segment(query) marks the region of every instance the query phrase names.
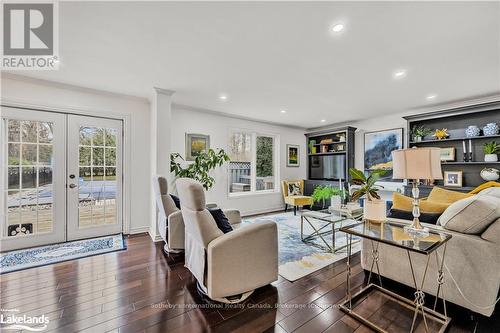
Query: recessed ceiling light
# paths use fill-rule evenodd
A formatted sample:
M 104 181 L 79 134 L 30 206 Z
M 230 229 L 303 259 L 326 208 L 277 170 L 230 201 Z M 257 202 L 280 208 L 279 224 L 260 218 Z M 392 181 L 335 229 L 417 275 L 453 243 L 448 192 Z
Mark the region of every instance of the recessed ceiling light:
M 323 120 L 321 120 L 319 121 L 323 123 L 327 121 L 325 119 L 321 119 Z
M 432 100 L 436 98 L 438 96 L 436 94 L 433 94 L 429 95 L 425 98 L 428 100 Z
M 332 27 L 332 31 L 336 33 L 340 32 L 344 29 L 344 25 L 342 24 L 336 24 Z
M 400 69 L 402 70 L 398 70 L 394 72 L 393 76 L 397 79 L 402 78 L 406 76 L 407 72 L 406 70 Z
M 219 94 L 219 99 L 222 101 L 226 101 L 228 100 L 228 96 L 225 94 L 221 94 L 220 96 Z
M 280 112 L 284 114 L 284 113 L 288 112 L 285 110 L 281 110 Z

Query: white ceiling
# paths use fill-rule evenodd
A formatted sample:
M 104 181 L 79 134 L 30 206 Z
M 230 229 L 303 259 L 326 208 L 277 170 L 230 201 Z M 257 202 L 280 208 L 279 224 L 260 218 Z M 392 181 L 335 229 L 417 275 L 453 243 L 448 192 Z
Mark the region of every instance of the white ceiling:
M 108 3 L 60 2 L 60 41 L 61 67 L 59 71 L 41 71 L 27 74 L 34 77 L 149 98 L 153 86 L 175 90 L 174 103 L 303 127 L 322 126 L 321 119 L 334 123 L 399 112 L 430 103 L 424 98 L 431 93 L 439 95 L 432 104 L 500 92 L 500 2 L 390 2 L 242 3 L 208 3 L 136 2 Z M 330 33 L 331 26 L 339 21 L 347 27 L 340 35 Z M 392 78 L 393 72 L 401 67 L 408 70 L 407 76 L 399 81 Z M 224 103 L 217 98 L 222 92 L 230 98 Z

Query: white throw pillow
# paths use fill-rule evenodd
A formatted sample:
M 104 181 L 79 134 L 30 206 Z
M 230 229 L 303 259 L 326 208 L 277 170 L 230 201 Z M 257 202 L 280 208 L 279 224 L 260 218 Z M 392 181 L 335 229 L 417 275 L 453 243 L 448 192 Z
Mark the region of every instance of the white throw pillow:
M 468 234 L 480 234 L 494 221 L 500 217 L 500 199 L 489 195 L 477 195 L 457 201 L 449 206 L 443 213 L 437 222 L 446 229 Z

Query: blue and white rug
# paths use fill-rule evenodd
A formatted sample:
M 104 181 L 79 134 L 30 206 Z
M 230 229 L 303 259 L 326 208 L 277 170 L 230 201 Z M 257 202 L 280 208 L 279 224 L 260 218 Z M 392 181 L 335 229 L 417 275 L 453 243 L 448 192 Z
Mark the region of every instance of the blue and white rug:
M 0 253 L 0 274 L 36 267 L 52 264 L 75 259 L 107 253 L 127 249 L 122 234 L 115 235 L 69 242 L 14 251 L 2 253 Z
M 294 216 L 292 212 L 288 212 L 258 217 L 244 220 L 243 224 L 259 223 L 267 220 L 271 220 L 277 223 L 278 228 L 279 248 L 279 274 L 286 279 L 292 282 L 300 278 L 312 273 L 337 261 L 344 259 L 347 254 L 345 249 L 334 253 L 328 252 L 312 245 L 306 243 L 301 240 L 300 231 L 300 215 Z M 336 232 L 336 241 L 337 247 L 346 243 L 346 238 L 344 233 Z M 307 222 L 304 222 L 304 235 L 312 234 L 313 230 Z M 309 219 L 317 229 L 325 224 L 325 222 Z M 360 251 L 360 243 L 353 245 L 352 252 L 353 254 Z M 330 245 L 332 241 L 332 235 L 323 236 Z M 318 237 L 314 242 L 320 245 L 325 245 Z

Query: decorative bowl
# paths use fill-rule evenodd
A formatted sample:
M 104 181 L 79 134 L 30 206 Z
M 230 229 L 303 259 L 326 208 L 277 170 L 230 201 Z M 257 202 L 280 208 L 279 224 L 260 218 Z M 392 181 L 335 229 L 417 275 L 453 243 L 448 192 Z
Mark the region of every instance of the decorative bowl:
M 495 123 L 489 123 L 484 127 L 483 128 L 483 132 L 485 136 L 489 136 L 496 135 L 499 133 L 499 126 Z
M 499 179 L 500 177 L 500 171 L 494 168 L 485 168 L 481 170 L 480 175 L 485 181 L 495 181 Z
M 466 137 L 476 137 L 480 135 L 480 130 L 478 126 L 472 125 L 470 127 L 469 125 L 465 131 Z

